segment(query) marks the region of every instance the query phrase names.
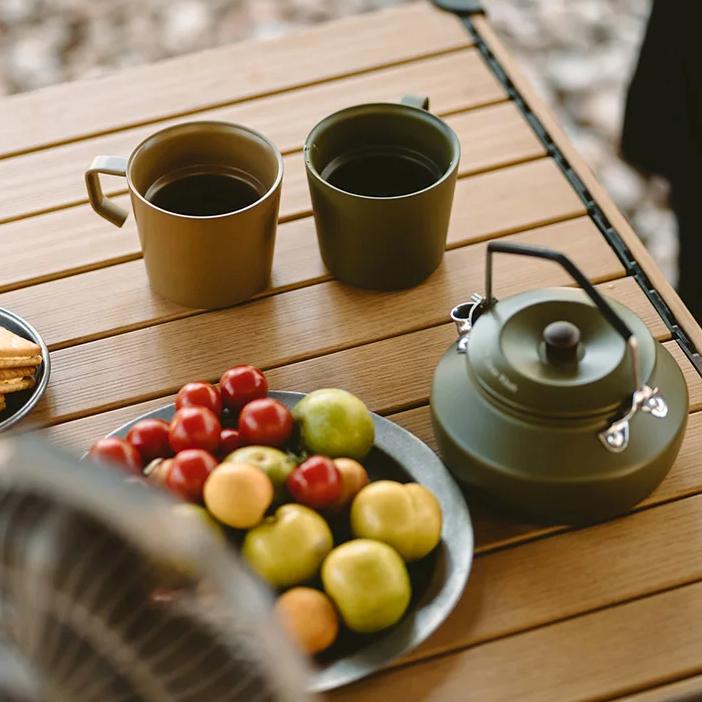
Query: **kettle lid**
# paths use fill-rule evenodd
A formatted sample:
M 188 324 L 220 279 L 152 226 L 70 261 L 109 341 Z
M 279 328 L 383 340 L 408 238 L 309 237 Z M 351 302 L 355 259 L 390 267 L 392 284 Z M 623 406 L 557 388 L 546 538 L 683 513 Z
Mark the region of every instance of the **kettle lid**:
M 627 343 L 582 289 L 549 288 L 529 291 L 495 302 L 478 318 L 471 332 L 466 358 L 482 390 L 495 399 L 525 413 L 556 418 L 579 417 L 611 412 L 632 396 L 635 375 L 648 379 L 653 372 L 656 359 L 656 343 L 642 320 L 627 308 L 611 299 L 607 301 L 629 328 L 638 343 L 638 369 L 633 368 L 634 360 Z

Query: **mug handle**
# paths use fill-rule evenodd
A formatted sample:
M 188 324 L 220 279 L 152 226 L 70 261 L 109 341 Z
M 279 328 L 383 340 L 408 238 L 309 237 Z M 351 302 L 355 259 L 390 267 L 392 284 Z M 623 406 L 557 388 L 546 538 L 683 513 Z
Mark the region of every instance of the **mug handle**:
M 99 174 L 126 176 L 127 166 L 127 159 L 122 157 L 102 155 L 95 157 L 85 174 L 85 181 L 90 203 L 95 212 L 120 228 L 124 223 L 128 215 L 128 211 L 113 202 L 104 195 L 100 181 Z
M 430 102 L 428 96 L 421 96 L 417 95 L 407 94 L 401 100 L 401 104 L 429 111 L 429 106 Z

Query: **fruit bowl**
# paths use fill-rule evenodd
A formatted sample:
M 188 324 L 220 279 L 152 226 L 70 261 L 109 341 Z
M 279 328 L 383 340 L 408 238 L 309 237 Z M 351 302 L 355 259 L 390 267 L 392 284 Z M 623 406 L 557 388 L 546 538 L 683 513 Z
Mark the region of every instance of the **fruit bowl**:
M 317 669 L 312 678 L 310 688 L 314 692 L 327 691 L 360 679 L 384 667 L 392 660 L 406 653 L 421 643 L 446 619 L 462 594 L 471 566 L 473 554 L 473 532 L 468 510 L 462 494 L 435 453 L 414 435 L 379 415 L 372 414 L 375 430 L 375 444 L 369 455 L 363 461 L 371 481 L 383 479 L 421 483 L 432 491 L 440 503 L 443 515 L 442 538 L 438 547 L 428 556 L 409 566 L 413 594 L 412 601 L 405 615 L 396 625 L 377 634 L 360 635 L 344 632 L 330 648 L 316 657 Z M 158 418 L 170 421 L 175 413 L 175 405 L 170 404 L 137 418 L 114 431 L 109 436 L 125 437 L 132 426 L 144 418 Z M 268 394 L 291 408 L 304 397 L 303 393 L 272 391 Z M 335 538 L 346 536 L 335 532 Z

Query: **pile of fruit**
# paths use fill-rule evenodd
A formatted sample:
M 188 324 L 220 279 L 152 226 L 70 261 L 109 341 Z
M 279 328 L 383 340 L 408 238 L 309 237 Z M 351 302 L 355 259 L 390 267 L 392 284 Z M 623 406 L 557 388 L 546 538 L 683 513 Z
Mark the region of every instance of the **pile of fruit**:
M 241 365 L 225 371 L 218 386 L 202 382 L 187 383 L 177 395 L 175 415 L 170 423 L 159 419 L 143 419 L 133 426 L 125 439 L 110 437 L 98 440 L 88 453 L 91 458 L 110 462 L 176 493 L 218 532 L 228 532 L 251 568 L 281 594 L 275 607 L 301 649 L 313 655 L 329 647 L 338 636 L 340 619 L 350 631 L 367 634 L 392 626 L 404 615 L 411 598 L 411 583 L 406 564 L 426 557 L 440 542 L 442 513 L 435 496 L 422 485 L 388 480 L 371 481 L 361 462 L 374 446 L 374 424 L 362 400 L 341 389 L 321 389 L 308 394 L 290 411 L 284 404 L 268 396 L 268 381 L 258 368 Z

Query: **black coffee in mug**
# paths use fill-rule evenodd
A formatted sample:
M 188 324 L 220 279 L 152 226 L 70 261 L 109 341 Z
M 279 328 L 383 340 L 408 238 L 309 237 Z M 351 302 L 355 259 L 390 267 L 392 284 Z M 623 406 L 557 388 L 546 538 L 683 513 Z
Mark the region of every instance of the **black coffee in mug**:
M 347 192 L 363 196 L 378 197 L 392 197 L 405 195 L 422 190 L 432 185 L 441 178 L 442 171 L 430 158 L 413 150 L 399 147 L 386 146 L 384 147 L 370 147 L 345 153 L 333 159 L 323 170 L 321 175 L 324 180 L 335 187 Z
M 263 189 L 258 182 L 255 186 L 251 178 L 245 177 L 241 172 L 232 170 L 208 171 L 185 169 L 161 177 L 149 187 L 145 195 L 147 200 L 158 207 L 173 213 L 191 216 L 215 216 L 237 211 L 253 204 L 263 196 Z

